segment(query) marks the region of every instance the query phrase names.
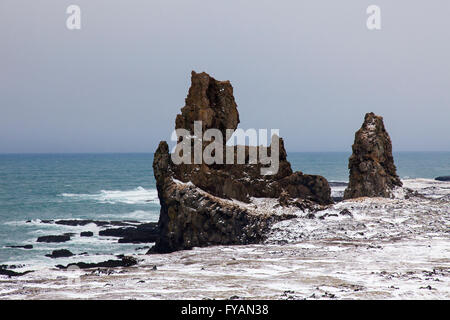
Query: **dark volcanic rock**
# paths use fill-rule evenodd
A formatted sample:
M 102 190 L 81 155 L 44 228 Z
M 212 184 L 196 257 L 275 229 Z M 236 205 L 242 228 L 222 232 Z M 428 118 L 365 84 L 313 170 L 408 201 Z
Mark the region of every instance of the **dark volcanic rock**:
M 435 180 L 440 181 L 450 181 L 450 176 L 438 176 L 440 177 L 436 177 Z
M 46 256 L 52 258 L 69 257 L 73 256 L 74 254 L 68 250 L 66 249 L 61 249 L 59 250 L 54 250 L 51 254 L 47 254 Z
M 193 133 L 194 131 L 194 121 L 202 121 L 203 131 L 209 128 L 219 129 L 225 137 L 225 129 L 235 129 L 240 121 L 236 103 L 233 94 L 233 88 L 229 81 L 218 81 L 211 77 L 205 73 L 196 73 L 192 70 L 191 85 L 188 95 L 185 101 L 185 105 L 181 110 L 181 114 L 177 115 L 175 123 L 175 129 L 186 129 Z
M 33 249 L 33 245 L 19 245 L 17 246 L 6 246 L 9 248 L 16 248 L 29 249 Z
M 31 272 L 33 272 L 34 271 L 17 272 L 11 270 L 1 269 L 0 270 L 0 275 L 5 275 L 9 277 L 11 277 L 22 276 Z
M 133 227 L 117 228 L 113 228 L 102 230 L 99 233 L 100 236 L 108 236 L 119 237 L 122 238 L 117 241 L 120 243 L 150 243 L 154 242 L 158 239 L 159 235 L 159 229 L 157 223 L 146 223 Z
M 85 232 L 81 232 L 80 235 L 82 237 L 92 237 L 94 235 L 93 232 L 89 231 L 83 231 Z
M 137 264 L 137 260 L 133 257 L 127 256 L 121 256 L 120 260 L 109 260 L 98 263 L 87 263 L 83 262 L 75 263 L 68 264 L 67 266 L 59 265 L 56 266 L 57 268 L 62 269 L 66 269 L 72 266 L 75 266 L 81 269 L 98 268 L 106 268 L 125 267 L 129 267 Z
M 165 186 L 160 197 L 161 201 L 160 230 L 160 236 L 157 240 L 156 245 L 148 252 L 158 252 L 162 253 L 191 248 L 197 246 L 243 244 L 258 243 L 262 241 L 267 230 L 272 222 L 280 220 L 284 217 L 263 217 L 253 214 L 249 211 L 237 205 L 233 205 L 198 188 L 191 184 L 187 185 L 170 182 Z
M 4 275 L 10 277 L 22 276 L 31 272 L 34 272 L 32 271 L 18 272 L 10 270 L 7 269 L 14 269 L 23 267 L 23 265 L 0 265 L 0 275 Z
M 362 127 L 356 132 L 354 143 L 352 147 L 353 153 L 349 159 L 350 179 L 349 184 L 344 194 L 344 199 L 363 197 L 390 197 L 392 189 L 397 186 L 402 186 L 402 183 L 397 175 L 392 154 L 392 146 L 390 138 L 384 126 L 383 118 L 372 113 L 367 113 Z
M 10 265 L 2 264 L 4 265 L 0 265 L 0 269 L 5 269 L 3 270 L 10 269 L 15 269 L 22 268 L 26 265 Z
M 169 156 L 168 160 L 173 177 L 183 182 L 191 182 L 197 187 L 213 195 L 222 198 L 239 200 L 247 203 L 250 197 L 261 197 L 278 198 L 284 190 L 290 197 L 306 199 L 322 204 L 331 204 L 330 190 L 327 180 L 321 176 L 307 175 L 300 172 L 293 173 L 290 163 L 288 162 L 283 139 L 279 137 L 279 171 L 273 175 L 261 175 L 262 164 L 249 164 L 249 156 L 250 150 L 256 150 L 257 154 L 270 153 L 270 148 L 244 146 L 246 160 L 245 164 L 237 164 L 237 146 L 224 148 L 223 154 L 227 154 L 227 149 L 231 149 L 235 157 L 234 164 L 217 164 L 209 165 L 205 163 L 197 164 L 184 164 L 174 165 Z M 210 129 L 219 129 L 225 137 L 227 129 L 235 131 L 240 120 L 233 94 L 233 90 L 229 81 L 217 81 L 205 73 L 198 73 L 192 72 L 191 87 L 181 114 L 177 115 L 175 129 L 186 129 L 191 135 L 195 134 L 193 127 L 194 121 L 201 120 L 203 131 Z
M 300 199 L 303 206 L 307 203 L 326 205 L 331 203 L 330 188 L 326 179 L 320 176 L 308 175 L 298 172 L 293 172 L 287 158 L 283 139 L 276 137 L 271 140 L 279 143 L 279 171 L 274 175 L 261 175 L 262 164 L 249 164 L 249 152 L 255 150 L 258 154 L 265 153 L 270 154 L 270 147 L 253 147 L 245 146 L 245 164 L 174 164 L 170 156 L 167 143 L 163 140 L 155 153 L 153 165 L 161 207 L 159 226 L 160 235 L 153 252 L 168 252 L 200 246 L 227 244 L 257 243 L 264 239 L 265 232 L 271 223 L 289 217 L 285 216 L 272 217 L 267 214 L 257 214 L 243 206 L 224 201 L 224 199 L 233 199 L 248 203 L 251 197 L 262 198 L 279 198 L 283 193 L 286 200 L 281 203 L 291 204 Z M 219 129 L 225 137 L 226 129 L 235 130 L 240 120 L 233 94 L 233 89 L 229 81 L 217 81 L 205 73 L 192 72 L 191 85 L 185 105 L 176 119 L 176 129 L 186 129 L 191 136 L 195 136 L 194 121 L 202 120 L 203 132 L 208 129 Z M 236 159 L 238 146 L 223 147 L 223 155 L 232 150 Z
M 61 242 L 66 242 L 70 240 L 70 236 L 68 235 L 51 235 L 49 236 L 42 236 L 37 239 L 37 242 L 58 243 Z

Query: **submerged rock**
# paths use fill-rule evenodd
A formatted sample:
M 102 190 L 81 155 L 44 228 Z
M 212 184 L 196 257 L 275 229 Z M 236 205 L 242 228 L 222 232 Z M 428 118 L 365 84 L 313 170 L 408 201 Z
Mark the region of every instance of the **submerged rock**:
M 344 199 L 363 197 L 391 197 L 393 188 L 402 184 L 397 174 L 392 153 L 392 144 L 389 135 L 385 129 L 382 116 L 378 116 L 373 113 L 366 113 L 362 127 L 355 133 L 355 140 L 352 148 L 353 152 L 349 160 L 350 179 L 349 184 L 344 193 Z
M 450 176 L 438 176 L 440 177 L 436 177 L 435 180 L 440 181 L 450 181 Z
M 196 164 L 176 164 L 172 161 L 167 143 L 162 141 L 155 152 L 153 166 L 161 207 L 159 223 L 159 236 L 152 252 L 169 252 L 182 249 L 187 249 L 197 246 L 257 243 L 262 241 L 269 226 L 275 221 L 290 217 L 281 215 L 274 216 L 267 212 L 256 211 L 245 205 L 250 203 L 252 198 L 279 198 L 284 194 L 280 204 L 289 205 L 297 201 L 300 206 L 331 204 L 330 188 L 326 179 L 320 176 L 303 174 L 302 172 L 293 172 L 287 158 L 283 139 L 276 137 L 271 140 L 279 145 L 279 165 L 276 174 L 261 175 L 262 164 L 249 162 L 249 154 L 254 151 L 258 154 L 270 154 L 272 145 L 268 147 L 242 147 L 245 151 L 245 164 L 236 164 L 238 146 L 222 147 L 223 155 L 232 150 L 235 164 L 207 164 L 203 162 Z M 202 131 L 209 129 L 217 129 L 226 137 L 227 130 L 233 132 L 239 123 L 239 115 L 233 93 L 233 89 L 229 81 L 218 81 L 206 74 L 192 72 L 191 84 L 185 106 L 181 110 L 181 114 L 177 115 L 175 128 L 185 130 L 195 138 L 194 121 L 202 120 Z M 206 149 L 203 143 L 202 150 Z

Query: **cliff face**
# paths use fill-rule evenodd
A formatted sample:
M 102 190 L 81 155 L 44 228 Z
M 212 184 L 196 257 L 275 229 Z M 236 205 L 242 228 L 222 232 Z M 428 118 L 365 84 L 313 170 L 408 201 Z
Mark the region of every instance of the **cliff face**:
M 167 142 L 162 141 L 156 151 L 153 165 L 161 207 L 160 218 L 158 223 L 160 230 L 160 235 L 152 252 L 166 253 L 184 249 L 189 249 L 196 246 L 243 244 L 257 243 L 264 239 L 265 232 L 271 223 L 287 218 L 283 216 L 272 217 L 259 214 L 230 200 L 222 199 L 202 190 L 190 182 L 184 183 L 174 178 Z
M 271 153 L 271 147 L 245 147 L 245 163 L 237 164 L 237 146 L 223 147 L 222 152 L 234 151 L 234 164 L 207 164 L 203 162 L 196 164 L 175 164 L 170 156 L 167 143 L 162 140 L 155 154 L 153 165 L 161 207 L 159 226 L 161 235 L 153 250 L 157 252 L 168 252 L 200 246 L 219 244 L 243 244 L 260 242 L 265 237 L 265 232 L 271 223 L 288 217 L 281 215 L 274 215 L 253 208 L 250 204 L 252 198 L 278 198 L 280 205 L 296 205 L 303 208 L 331 203 L 330 188 L 326 179 L 320 176 L 306 175 L 300 172 L 293 173 L 290 164 L 287 160 L 283 139 L 274 136 L 272 143 L 278 144 L 279 164 L 276 174 L 261 175 L 261 169 L 267 166 L 260 163 L 251 163 L 249 156 L 250 151 Z M 175 129 L 184 129 L 195 138 L 194 121 L 202 120 L 202 130 L 217 129 L 226 137 L 226 129 L 236 130 L 239 118 L 231 84 L 227 81 L 217 81 L 205 73 L 192 72 L 191 85 L 185 105 L 176 119 Z M 200 149 L 205 150 L 204 141 Z
M 355 133 L 355 140 L 352 148 L 353 152 L 349 160 L 349 164 L 350 176 L 349 185 L 344 194 L 344 199 L 363 197 L 390 197 L 393 188 L 397 186 L 402 186 L 402 183 L 397 175 L 392 152 L 392 144 L 389 135 L 385 129 L 382 116 L 378 116 L 373 113 L 366 113 L 362 127 Z

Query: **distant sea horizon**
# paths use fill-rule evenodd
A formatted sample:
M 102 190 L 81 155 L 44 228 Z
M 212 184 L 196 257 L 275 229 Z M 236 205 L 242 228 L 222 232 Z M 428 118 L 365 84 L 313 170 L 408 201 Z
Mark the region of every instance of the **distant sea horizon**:
M 305 173 L 321 175 L 331 181 L 348 181 L 348 159 L 351 155 L 351 151 L 287 151 L 287 157 L 294 171 L 301 171 Z M 393 153 L 395 162 L 399 176 L 403 179 L 412 178 L 433 178 L 444 175 L 450 175 L 450 151 L 394 151 Z M 11 160 L 35 157 L 42 159 L 48 157 L 49 160 L 55 157 L 61 157 L 65 158 L 76 157 L 80 158 L 92 156 L 104 157 L 113 156 L 121 156 L 123 157 L 136 155 L 145 156 L 150 156 L 152 161 L 154 152 L 40 152 L 36 153 L 30 152 L 24 152 L 22 153 L 0 153 L 0 171 L 1 169 L 1 160 L 7 159 Z
M 5 155 L 49 155 L 56 154 L 54 155 L 62 154 L 60 155 L 69 154 L 67 155 L 73 154 L 77 155 L 78 154 L 154 154 L 154 152 L 148 151 L 73 151 L 75 152 L 69 151 L 51 151 L 47 152 L 0 152 L 0 156 Z M 400 151 L 393 151 L 393 154 L 398 153 L 450 153 L 450 150 L 433 150 L 429 151 L 425 150 L 402 150 Z M 347 153 L 351 154 L 352 150 L 337 151 L 333 150 L 333 151 L 320 150 L 322 151 L 293 151 L 287 150 L 287 153 Z

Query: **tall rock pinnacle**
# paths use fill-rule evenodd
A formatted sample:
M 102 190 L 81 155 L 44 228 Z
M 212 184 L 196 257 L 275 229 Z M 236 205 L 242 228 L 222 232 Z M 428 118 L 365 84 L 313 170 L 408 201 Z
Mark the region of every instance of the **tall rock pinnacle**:
M 363 197 L 390 197 L 392 189 L 396 186 L 402 186 L 402 183 L 397 175 L 392 152 L 392 144 L 389 135 L 385 129 L 382 116 L 378 116 L 373 113 L 367 113 L 362 126 L 355 134 L 355 140 L 352 147 L 353 153 L 349 160 L 350 179 L 349 184 L 344 194 L 344 199 Z
M 193 133 L 194 131 L 194 121 L 202 121 L 202 131 L 212 128 L 219 129 L 225 137 L 225 129 L 236 129 L 239 123 L 239 115 L 233 93 L 233 88 L 229 81 L 218 81 L 211 77 L 206 72 L 198 73 L 192 70 L 191 77 L 191 86 L 189 90 L 187 98 L 185 100 L 185 106 L 181 109 L 181 113 L 176 116 L 175 129 L 186 129 Z
M 294 206 L 301 210 L 323 207 L 331 203 L 331 191 L 327 180 L 322 176 L 304 174 L 299 171 L 294 173 L 288 160 L 283 139 L 274 135 L 269 147 L 242 145 L 222 146 L 224 154 L 231 150 L 231 160 L 237 160 L 238 148 L 245 151 L 244 164 L 237 161 L 230 163 L 207 163 L 204 159 L 199 163 L 176 163 L 169 152 L 168 144 L 163 140 L 155 152 L 153 166 L 161 207 L 158 225 L 160 233 L 152 252 L 168 252 L 200 246 L 260 243 L 266 236 L 270 225 L 293 216 L 280 213 L 277 206 L 290 207 Z M 191 145 L 191 140 L 198 139 L 195 122 L 202 121 L 202 130 L 217 129 L 226 137 L 226 131 L 235 132 L 239 122 L 239 115 L 233 93 L 233 87 L 229 81 L 219 81 L 204 73 L 191 72 L 191 86 L 184 106 L 176 117 L 175 128 L 188 130 L 182 134 L 193 136 L 186 145 Z M 268 165 L 260 162 L 250 163 L 250 151 L 256 151 L 257 155 L 266 154 L 277 159 L 278 167 L 275 173 L 265 175 L 261 173 L 261 168 Z M 271 205 L 259 207 L 253 202 L 256 198 Z M 272 145 L 278 139 L 275 145 L 279 150 L 273 154 Z M 203 141 L 202 151 L 209 142 Z

